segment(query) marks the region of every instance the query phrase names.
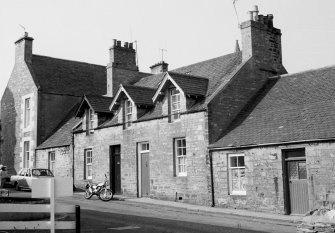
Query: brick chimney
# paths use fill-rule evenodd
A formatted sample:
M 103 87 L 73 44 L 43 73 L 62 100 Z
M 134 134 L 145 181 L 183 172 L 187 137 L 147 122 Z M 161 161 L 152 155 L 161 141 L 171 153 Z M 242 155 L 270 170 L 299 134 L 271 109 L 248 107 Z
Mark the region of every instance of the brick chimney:
M 32 52 L 33 40 L 35 40 L 31 37 L 29 37 L 27 32 L 25 32 L 24 36 L 16 41 L 15 44 L 15 62 L 21 62 L 23 61 L 31 63 L 32 61 Z
M 258 7 L 254 6 L 254 10 L 249 12 L 250 18 L 249 20 L 241 24 L 242 42 L 242 60 L 245 61 L 252 57 L 254 58 L 257 63 L 269 66 L 273 68 L 277 72 L 282 66 L 281 36 L 281 31 L 273 26 L 273 15 L 269 14 L 265 16 L 258 14 Z
M 121 45 L 121 41 L 114 39 L 113 46 L 109 50 L 109 62 L 107 66 L 107 96 L 113 97 L 114 93 L 117 89 L 121 83 L 124 84 L 130 83 L 135 80 L 137 75 L 139 71 L 138 67 L 136 63 L 136 52 L 133 47 L 133 43 L 124 42 L 123 46 Z
M 163 61 L 160 62 L 155 64 L 150 67 L 152 75 L 153 74 L 157 74 L 162 73 L 168 71 L 168 63 L 167 63 Z

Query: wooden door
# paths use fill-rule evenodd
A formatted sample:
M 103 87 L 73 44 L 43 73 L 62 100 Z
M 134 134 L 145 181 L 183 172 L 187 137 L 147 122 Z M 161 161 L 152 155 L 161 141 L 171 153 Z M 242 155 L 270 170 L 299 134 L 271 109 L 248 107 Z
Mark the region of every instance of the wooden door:
M 306 162 L 305 151 L 302 149 L 293 150 L 285 151 L 284 156 L 284 173 L 284 186 L 285 208 L 285 214 L 304 214 L 309 211 L 308 183 L 307 176 Z
M 149 153 L 142 153 L 140 154 L 141 156 L 141 195 L 142 197 L 149 196 L 150 192 L 150 182 L 149 165 Z
M 117 146 L 111 146 L 110 151 L 110 165 L 111 163 L 110 170 L 110 174 L 111 188 L 114 194 L 121 194 L 121 164 L 120 149 L 120 145 L 115 145 Z
M 287 161 L 288 172 L 289 186 L 291 214 L 303 214 L 307 213 L 309 209 L 308 202 L 308 187 L 306 169 L 306 161 L 289 161 L 288 163 Z

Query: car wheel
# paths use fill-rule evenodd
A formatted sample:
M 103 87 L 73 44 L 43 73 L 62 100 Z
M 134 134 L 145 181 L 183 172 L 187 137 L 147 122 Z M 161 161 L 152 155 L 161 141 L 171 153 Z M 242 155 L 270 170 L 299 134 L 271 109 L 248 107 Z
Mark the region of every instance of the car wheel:
M 20 191 L 20 188 L 18 183 L 16 182 L 14 185 L 16 190 L 19 191 Z

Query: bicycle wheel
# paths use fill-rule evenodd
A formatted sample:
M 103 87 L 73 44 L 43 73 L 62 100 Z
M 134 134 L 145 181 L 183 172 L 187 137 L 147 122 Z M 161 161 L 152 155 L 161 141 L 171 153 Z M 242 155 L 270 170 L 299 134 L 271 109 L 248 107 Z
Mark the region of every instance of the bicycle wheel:
M 113 194 L 111 190 L 106 188 L 104 188 L 99 194 L 99 196 L 98 196 L 100 200 L 105 201 L 109 201 L 113 198 Z
M 86 189 L 85 192 L 84 196 L 86 199 L 90 199 L 93 195 L 92 191 L 91 193 L 89 189 Z

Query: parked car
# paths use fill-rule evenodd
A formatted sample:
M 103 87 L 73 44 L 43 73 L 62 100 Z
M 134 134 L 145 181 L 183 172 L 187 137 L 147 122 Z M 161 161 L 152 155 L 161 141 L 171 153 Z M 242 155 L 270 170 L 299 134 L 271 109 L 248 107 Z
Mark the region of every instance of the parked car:
M 19 171 L 17 175 L 12 175 L 10 179 L 11 184 L 18 190 L 23 189 L 21 188 L 27 189 L 31 189 L 32 187 L 32 180 L 34 179 L 47 178 L 54 177 L 53 173 L 48 169 L 42 168 L 24 168 Z

